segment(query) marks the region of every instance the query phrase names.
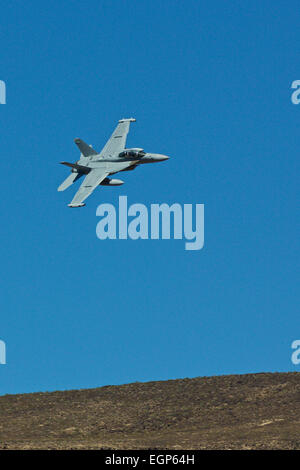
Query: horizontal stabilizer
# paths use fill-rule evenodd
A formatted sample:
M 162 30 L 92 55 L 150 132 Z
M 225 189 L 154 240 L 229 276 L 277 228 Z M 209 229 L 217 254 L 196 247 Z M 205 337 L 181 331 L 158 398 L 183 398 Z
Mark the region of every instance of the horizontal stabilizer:
M 60 163 L 74 169 L 75 169 L 82 173 L 87 174 L 89 173 L 91 169 L 89 167 L 81 165 L 76 164 L 78 163 L 61 162 Z
M 60 191 L 64 191 L 82 176 L 82 172 L 81 174 L 76 172 L 72 173 L 61 183 L 57 190 Z
M 76 144 L 81 152 L 84 156 L 84 157 L 88 157 L 99 154 L 98 153 L 98 152 L 91 147 L 91 146 L 87 144 L 82 140 L 78 138 L 77 138 L 75 139 L 74 140 L 75 144 Z

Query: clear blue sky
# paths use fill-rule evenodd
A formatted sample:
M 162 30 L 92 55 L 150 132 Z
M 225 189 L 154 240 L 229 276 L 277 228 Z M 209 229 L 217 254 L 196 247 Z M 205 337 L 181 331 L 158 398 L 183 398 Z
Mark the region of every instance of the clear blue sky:
M 12 1 L 1 4 L 0 77 L 7 84 L 7 104 L 0 106 L 1 144 L 1 257 L 0 338 L 7 344 L 7 364 L 0 366 L 0 394 L 94 387 L 110 384 L 223 374 L 300 370 L 291 363 L 291 342 L 300 338 L 297 267 L 299 260 L 299 136 L 300 106 L 291 104 L 291 82 L 300 78 L 299 3 L 295 1 L 157 1 L 90 0 L 82 1 Z M 96 207 L 103 202 L 117 204 L 119 195 L 128 195 L 128 203 L 205 203 L 205 247 L 199 251 L 186 251 L 181 240 L 99 240 L 96 236 Z M 171 156 L 170 161 L 142 167 L 124 174 L 124 187 L 98 189 L 88 200 L 85 209 L 68 209 L 75 187 L 61 194 L 55 190 L 69 171 L 59 164 L 60 160 L 77 161 L 79 153 L 72 139 L 80 137 L 100 150 L 120 118 L 135 116 L 127 144 Z

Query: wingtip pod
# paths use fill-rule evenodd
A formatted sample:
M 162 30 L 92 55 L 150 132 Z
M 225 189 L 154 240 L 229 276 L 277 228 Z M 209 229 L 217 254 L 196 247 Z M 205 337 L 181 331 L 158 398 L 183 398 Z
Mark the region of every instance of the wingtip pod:
M 118 121 L 119 123 L 126 122 L 136 122 L 136 119 L 134 118 L 123 118 Z
M 82 207 L 85 206 L 85 203 L 81 203 L 77 204 L 68 204 L 68 207 L 74 208 L 78 207 Z

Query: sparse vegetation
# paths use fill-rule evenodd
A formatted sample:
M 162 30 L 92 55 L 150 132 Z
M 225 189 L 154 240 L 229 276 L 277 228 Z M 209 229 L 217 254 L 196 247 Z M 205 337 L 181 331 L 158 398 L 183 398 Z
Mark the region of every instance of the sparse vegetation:
M 300 449 L 299 439 L 300 431 L 300 373 L 267 373 L 194 378 L 110 386 L 84 390 L 13 395 L 0 396 L 0 449 L 185 449 Z

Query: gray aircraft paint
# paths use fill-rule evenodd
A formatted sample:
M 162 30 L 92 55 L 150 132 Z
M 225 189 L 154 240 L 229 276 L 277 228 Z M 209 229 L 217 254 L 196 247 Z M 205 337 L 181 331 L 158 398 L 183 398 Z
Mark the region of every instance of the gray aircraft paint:
M 98 185 L 111 185 L 111 186 L 123 184 L 122 180 L 111 180 L 108 176 L 119 172 L 132 170 L 138 165 L 142 164 L 160 162 L 168 159 L 169 157 L 164 155 L 151 153 L 146 153 L 143 149 L 137 148 L 125 149 L 126 141 L 131 122 L 136 122 L 134 118 L 120 120 L 116 128 L 99 154 L 94 148 L 77 137 L 74 141 L 81 153 L 80 158 L 76 163 L 62 162 L 61 163 L 71 168 L 71 173 L 63 183 L 58 187 L 58 191 L 63 191 L 83 176 L 85 177 L 79 189 L 68 207 L 81 207 L 86 204 L 83 203 Z

